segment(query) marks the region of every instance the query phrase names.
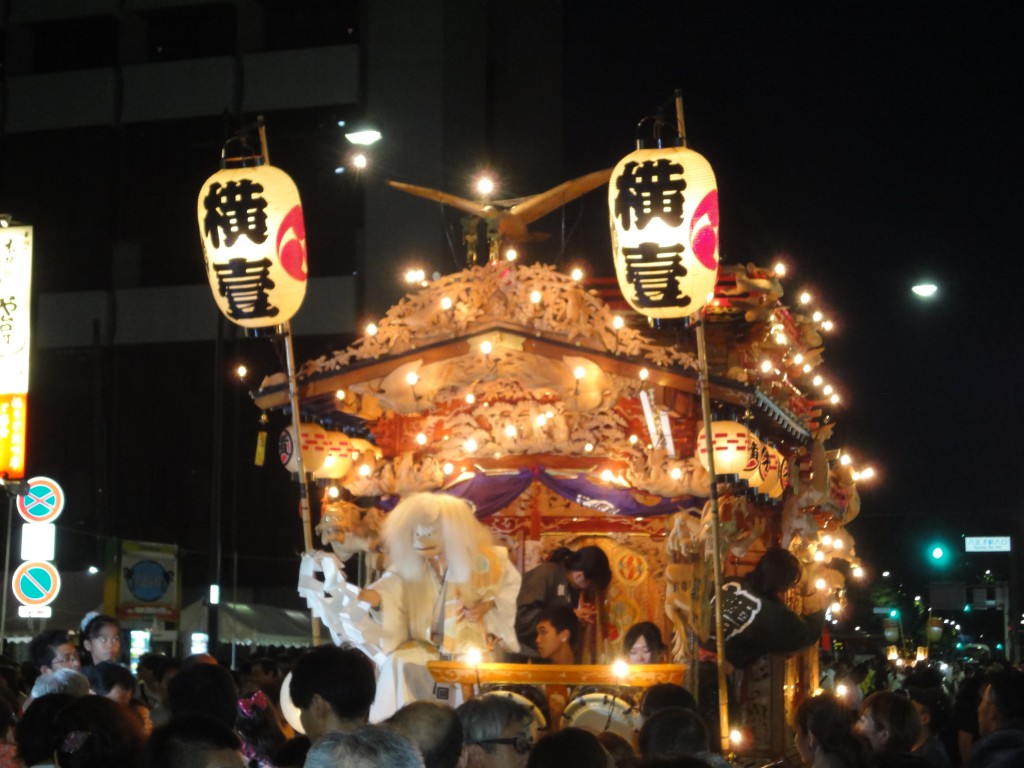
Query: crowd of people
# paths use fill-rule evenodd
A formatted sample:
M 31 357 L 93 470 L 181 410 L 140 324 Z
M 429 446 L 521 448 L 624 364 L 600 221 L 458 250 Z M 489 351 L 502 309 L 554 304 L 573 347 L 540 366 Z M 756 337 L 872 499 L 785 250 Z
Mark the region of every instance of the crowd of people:
M 143 655 L 134 674 L 122 663 L 121 628 L 114 618 L 98 615 L 84 622 L 78 637 L 61 630 L 47 630 L 31 640 L 28 661 L 21 670 L 11 663 L 0 665 L 0 719 L 9 725 L 0 738 L 0 768 L 289 768 L 338 766 L 404 768 L 562 768 L 569 765 L 602 768 L 702 767 L 725 768 L 731 764 L 719 753 L 693 696 L 681 686 L 665 683 L 647 688 L 637 703 L 637 729 L 630 739 L 605 728 L 571 727 L 539 729 L 533 711 L 515 698 L 484 691 L 454 707 L 423 701 L 406 703 L 383 721 L 369 723 L 379 675 L 372 661 L 356 647 L 324 645 L 292 658 L 258 658 L 231 672 L 207 654 L 180 659 L 156 654 Z M 795 749 L 804 765 L 814 768 L 981 768 L 1024 765 L 1024 672 L 1005 667 L 954 679 L 925 664 L 904 673 L 885 663 L 849 667 L 839 662 L 822 676 L 826 691 L 799 704 L 792 724 Z M 570 606 L 542 609 L 536 616 L 535 645 L 542 657 L 562 661 L 580 621 Z M 656 625 L 643 621 L 627 631 L 623 647 L 635 664 L 659 662 L 666 648 Z M 294 729 L 283 715 L 281 684 L 290 671 L 289 695 L 283 705 L 294 707 L 299 721 Z
M 862 766 L 883 766 L 887 768 L 986 768 L 990 766 L 1024 766 L 1024 671 L 1001 664 L 987 668 L 958 666 L 944 674 L 941 665 L 920 662 L 910 668 L 882 660 L 852 665 L 839 661 L 825 670 L 821 680 L 824 694 L 802 703 L 796 714 L 796 745 L 805 764 L 817 768 L 858 768 Z

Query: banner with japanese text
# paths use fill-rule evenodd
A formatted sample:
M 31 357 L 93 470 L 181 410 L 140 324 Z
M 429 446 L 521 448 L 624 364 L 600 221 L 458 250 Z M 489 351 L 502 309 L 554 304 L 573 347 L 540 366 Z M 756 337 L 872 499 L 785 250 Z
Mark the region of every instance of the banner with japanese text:
M 26 448 L 27 399 L 29 376 L 30 296 L 32 263 L 33 231 L 31 226 L 8 226 L 0 229 L 0 473 L 6 473 L 10 479 L 23 479 L 25 470 Z

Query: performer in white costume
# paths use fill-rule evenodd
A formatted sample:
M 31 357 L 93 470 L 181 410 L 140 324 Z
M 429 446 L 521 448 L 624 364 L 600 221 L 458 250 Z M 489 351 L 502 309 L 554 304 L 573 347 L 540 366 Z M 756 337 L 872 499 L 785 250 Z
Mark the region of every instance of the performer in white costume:
M 476 518 L 469 502 L 447 494 L 417 493 L 404 498 L 386 517 L 381 536 L 390 565 L 382 577 L 358 594 L 358 600 L 345 600 L 346 626 L 360 626 L 360 639 L 372 641 L 372 655 L 380 666 L 377 695 L 370 717 L 373 723 L 383 719 L 411 700 L 444 700 L 457 706 L 459 690 L 437 689 L 425 665 L 428 660 L 461 658 L 474 649 L 485 657 L 500 650 L 514 653 L 519 651 L 514 625 L 521 576 L 509 560 L 506 548 L 494 546 L 490 533 Z M 358 613 L 361 606 L 368 606 L 378 631 L 373 631 Z
M 370 715 L 371 723 L 383 720 L 408 701 L 436 700 L 458 705 L 462 691 L 436 687 L 425 665 L 428 660 L 461 658 L 474 649 L 486 659 L 520 651 L 515 631 L 516 600 L 522 577 L 509 560 L 506 548 L 495 546 L 488 529 L 477 520 L 469 502 L 447 494 L 417 493 L 405 498 L 386 516 L 380 536 L 390 565 L 383 575 L 365 590 L 346 582 L 337 556 L 321 551 L 304 555 L 298 590 L 306 599 L 315 617 L 324 619 L 336 643 L 352 643 L 369 655 L 380 668 L 377 696 Z

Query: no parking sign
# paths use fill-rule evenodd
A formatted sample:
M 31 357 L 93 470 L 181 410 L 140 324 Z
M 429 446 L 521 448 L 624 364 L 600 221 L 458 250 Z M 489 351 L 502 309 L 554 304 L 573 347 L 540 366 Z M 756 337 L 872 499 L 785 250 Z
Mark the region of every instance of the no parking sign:
M 46 606 L 55 599 L 60 589 L 61 583 L 58 571 L 51 563 L 44 561 L 29 561 L 21 564 L 16 570 L 12 579 L 12 588 L 15 596 L 23 605 L 33 607 Z

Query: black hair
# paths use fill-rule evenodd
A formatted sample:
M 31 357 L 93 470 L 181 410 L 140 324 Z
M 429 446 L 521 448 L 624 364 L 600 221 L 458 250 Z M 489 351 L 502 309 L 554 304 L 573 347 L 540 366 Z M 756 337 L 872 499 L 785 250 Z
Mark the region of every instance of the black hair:
M 300 709 L 308 708 L 314 694 L 320 695 L 331 707 L 335 715 L 341 719 L 366 721 L 376 693 L 376 680 L 374 666 L 368 657 L 359 650 L 351 646 L 341 647 L 326 644 L 309 651 L 298 660 L 292 670 L 290 692 L 293 703 Z
M 589 545 L 573 551 L 563 547 L 552 551 L 548 558 L 551 561 L 559 563 L 569 571 L 580 571 L 600 591 L 606 590 L 610 583 L 612 574 L 608 558 L 602 549 L 595 545 Z
M 921 725 L 919 716 L 910 699 L 903 695 L 890 691 L 876 691 L 865 698 L 860 707 L 861 715 L 868 714 L 882 728 L 889 732 L 889 737 L 879 752 L 888 755 L 910 751 L 920 736 Z
M 556 732 L 546 734 L 535 743 L 527 762 L 527 768 L 565 768 L 565 766 L 607 766 L 607 754 L 595 735 L 589 731 L 574 727 L 568 727 Z
M 105 626 L 115 626 L 120 632 L 120 624 L 116 618 L 103 614 L 97 614 L 90 619 L 82 629 L 81 640 L 87 639 L 91 640 L 98 636 Z
M 1008 723 L 1024 720 L 1024 672 L 1014 669 L 1004 669 L 988 673 L 987 680 L 989 691 L 989 696 L 995 705 L 1001 723 Z
M 581 624 L 579 620 L 571 606 L 561 605 L 544 607 L 537 616 L 537 625 L 544 621 L 548 621 L 557 632 L 566 631 L 570 632 L 569 643 L 575 649 L 580 637 Z
M 272 763 L 272 755 L 283 746 L 287 740 L 278 723 L 276 709 L 272 700 L 261 690 L 239 699 L 235 729 L 250 749 L 253 755 L 262 763 Z
M 129 692 L 134 692 L 135 679 L 130 670 L 114 662 L 107 661 L 84 667 L 81 671 L 89 680 L 90 686 L 95 693 L 101 696 L 106 696 L 116 685 Z
M 795 725 L 799 733 L 813 735 L 824 752 L 829 755 L 837 755 L 845 765 L 853 767 L 867 765 L 870 760 L 871 749 L 866 740 L 852 731 L 853 721 L 853 713 L 842 701 L 830 694 L 823 694 L 805 700 L 798 706 L 795 716 Z
M 36 671 L 41 671 L 42 667 L 50 667 L 56 655 L 56 648 L 61 645 L 72 643 L 67 631 L 60 629 L 50 629 L 37 635 L 30 640 L 28 651 L 33 665 Z
M 709 747 L 709 736 L 707 726 L 694 710 L 680 707 L 668 707 L 658 711 L 646 719 L 640 729 L 638 737 L 639 752 L 645 757 L 672 758 L 688 754 L 707 751 Z
M 799 560 L 789 550 L 779 547 L 770 547 L 765 552 L 753 570 L 746 578 L 747 584 L 754 593 L 762 597 L 779 598 L 781 594 L 792 588 L 800 580 L 801 568 Z
M 158 682 L 162 683 L 169 672 L 176 672 L 181 670 L 182 666 L 182 660 L 176 657 L 163 657 L 156 669 L 156 678 Z
M 628 654 L 637 640 L 643 637 L 652 656 L 657 656 L 665 651 L 666 647 L 661 635 L 660 629 L 653 622 L 646 621 L 633 624 L 625 633 L 623 644 L 623 651 Z
M 645 690 L 640 702 L 640 711 L 643 718 L 648 718 L 660 710 L 671 707 L 677 707 L 697 711 L 697 702 L 692 693 L 682 686 L 674 683 L 656 683 Z
M 141 722 L 130 714 L 127 709 L 106 698 L 99 696 L 84 696 L 75 700 L 60 711 L 55 718 L 50 743 L 52 751 L 56 753 L 57 763 L 62 768 L 108 768 L 113 765 L 122 768 L 137 768 L 141 763 L 142 751 L 145 738 Z
M 51 738 L 54 722 L 59 712 L 74 701 L 77 697 L 64 693 L 54 693 L 44 695 L 32 701 L 16 725 L 15 733 L 18 755 L 26 766 L 52 761 L 53 753 Z
M 144 754 L 144 768 L 206 768 L 208 753 L 228 749 L 237 751 L 241 745 L 239 740 L 230 727 L 215 719 L 200 715 L 189 715 L 174 718 L 165 725 L 155 728 L 147 742 Z
M 167 687 L 168 707 L 173 718 L 189 715 L 204 715 L 219 721 L 229 728 L 234 727 L 237 709 L 237 691 L 232 674 L 218 665 L 197 663 L 183 668 L 171 679 Z

